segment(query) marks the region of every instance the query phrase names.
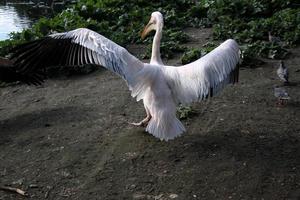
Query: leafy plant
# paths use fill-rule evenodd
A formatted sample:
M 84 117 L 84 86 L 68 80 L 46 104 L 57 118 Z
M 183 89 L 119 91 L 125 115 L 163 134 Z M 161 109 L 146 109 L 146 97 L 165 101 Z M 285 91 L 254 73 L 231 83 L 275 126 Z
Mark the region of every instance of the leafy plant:
M 167 29 L 167 30 L 163 32 L 163 35 L 160 48 L 162 58 L 172 58 L 175 54 L 184 52 L 186 48 L 181 45 L 183 43 L 189 41 L 189 36 L 182 31 L 177 29 Z M 145 58 L 150 58 L 151 54 L 152 46 L 152 38 L 146 40 L 146 43 L 148 43 L 147 49 L 145 55 L 142 57 Z
M 180 120 L 181 119 L 186 119 L 191 117 L 197 113 L 192 109 L 192 107 L 191 106 L 187 106 L 179 105 L 177 108 L 177 114 Z
M 181 58 L 181 63 L 183 64 L 187 64 L 192 62 L 204 56 L 218 46 L 217 45 L 217 44 L 213 42 L 208 42 L 201 47 L 203 48 L 193 48 L 186 50 Z
M 287 2 L 280 4 L 276 0 L 273 4 L 262 1 L 258 1 L 254 4 L 249 5 L 245 3 L 245 5 L 253 7 L 251 12 L 245 8 L 246 10 L 240 12 L 238 18 L 233 18 L 233 11 L 231 7 L 237 7 L 235 0 L 230 7 L 229 5 L 230 10 L 228 11 L 220 9 L 216 11 L 226 13 L 228 14 L 217 17 L 217 23 L 214 27 L 213 32 L 214 38 L 223 40 L 229 38 L 234 38 L 241 44 L 244 46 L 243 53 L 245 57 L 265 57 L 275 59 L 279 58 L 281 59 L 285 58 L 288 53 L 285 47 L 289 45 L 299 44 L 300 28 L 299 26 L 300 22 L 300 8 L 289 8 L 291 4 Z M 282 42 L 279 44 L 274 44 L 268 41 L 268 34 L 269 30 L 273 36 L 274 35 L 281 38 Z M 268 12 L 270 12 L 270 8 L 279 11 L 273 14 Z M 261 16 L 265 16 L 265 18 L 257 17 L 256 13 L 260 13 Z M 248 18 L 242 13 L 248 13 Z M 277 4 L 277 7 L 273 6 Z
M 86 27 L 96 31 L 116 42 L 121 45 L 125 45 L 131 43 L 143 43 L 148 44 L 147 57 L 151 49 L 151 39 L 144 41 L 140 40 L 139 32 L 147 22 L 151 13 L 156 10 L 162 12 L 165 18 L 164 34 L 161 48 L 162 56 L 168 58 L 179 52 L 187 50 L 181 45 L 189 39 L 182 31 L 185 27 L 212 27 L 214 39 L 219 40 L 224 40 L 230 38 L 236 39 L 244 48 L 243 50 L 244 56 L 249 58 L 262 56 L 272 58 L 283 58 L 287 54 L 284 47 L 299 44 L 300 26 L 300 7 L 297 0 L 201 0 L 197 1 L 191 0 L 158 1 L 158 0 L 151 1 L 141 0 L 137 1 L 131 0 L 126 1 L 118 0 L 78 0 L 67 9 L 52 18 L 42 18 L 31 29 L 25 30 L 19 33 L 12 33 L 9 41 L 0 41 L 0 56 L 6 55 L 11 47 L 26 41 L 30 41 L 55 32 L 62 32 L 81 27 Z M 284 45 L 277 46 L 268 42 L 268 31 L 282 39 Z M 186 52 L 186 56 L 192 56 L 191 53 Z M 204 47 L 201 50 L 201 56 L 203 56 Z

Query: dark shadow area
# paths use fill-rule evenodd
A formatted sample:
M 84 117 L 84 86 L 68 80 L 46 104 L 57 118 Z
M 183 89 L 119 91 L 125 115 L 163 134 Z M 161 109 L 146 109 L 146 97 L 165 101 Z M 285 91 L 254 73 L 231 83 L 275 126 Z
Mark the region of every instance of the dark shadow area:
M 96 71 L 103 71 L 106 69 L 102 67 L 97 65 L 92 65 L 92 64 L 90 65 L 72 66 L 53 66 L 49 67 L 45 70 L 45 74 L 50 78 L 62 77 L 63 76 L 67 77 L 85 75 L 90 74 Z
M 294 101 L 292 100 L 288 102 L 287 105 L 289 107 L 300 108 L 300 101 Z
M 200 134 L 191 135 L 188 133 L 182 137 L 168 142 L 162 142 L 153 138 L 148 134 L 143 134 L 138 132 L 130 134 L 131 139 L 126 139 L 119 144 L 118 149 L 127 146 L 131 146 L 130 151 L 140 144 L 146 144 L 147 151 L 143 150 L 137 151 L 135 157 L 122 162 L 120 160 L 124 154 L 114 154 L 115 158 L 110 160 L 91 183 L 87 190 L 91 190 L 104 199 L 107 199 L 109 195 L 104 193 L 109 188 L 105 186 L 109 183 L 116 185 L 120 188 L 129 183 L 141 182 L 144 188 L 137 188 L 144 193 L 155 195 L 161 191 L 167 191 L 171 190 L 186 194 L 192 191 L 198 195 L 205 195 L 204 199 L 225 199 L 221 197 L 234 193 L 238 197 L 241 195 L 246 198 L 233 198 L 234 199 L 271 199 L 270 196 L 274 195 L 278 197 L 277 199 L 297 199 L 299 196 L 299 190 L 297 185 L 300 175 L 297 169 L 300 164 L 300 136 L 295 133 L 284 133 L 280 134 L 272 132 L 264 133 L 258 132 L 254 132 L 247 134 L 242 133 L 237 129 L 224 130 L 216 130 L 206 135 Z M 116 192 L 123 192 L 124 197 L 130 199 L 132 195 L 129 189 L 126 194 L 126 192 L 118 190 L 113 190 Z M 135 178 L 130 180 L 122 178 L 125 173 Z M 102 185 L 100 189 L 91 185 Z M 192 197 L 184 199 L 195 199 Z
M 300 199 L 299 189 L 296 183 L 299 179 L 300 175 L 297 169 L 300 165 L 300 136 L 295 133 L 283 133 L 280 135 L 273 133 L 251 133 L 251 135 L 246 135 L 239 132 L 239 130 L 231 130 L 226 132 L 203 136 L 194 136 L 185 138 L 185 142 L 189 143 L 183 151 L 178 153 L 178 157 L 184 155 L 184 159 L 193 161 L 193 165 L 199 166 L 204 161 L 209 166 L 211 166 L 211 169 L 201 169 L 209 174 L 218 174 L 219 168 L 223 164 L 233 163 L 233 168 L 229 168 L 235 172 L 231 179 L 221 183 L 226 186 L 243 184 L 244 185 L 252 185 L 251 188 L 257 188 L 257 197 L 268 197 L 271 193 L 280 196 L 282 195 L 294 199 Z M 254 177 L 255 181 L 249 180 Z M 214 168 L 214 164 L 218 164 Z M 219 178 L 224 176 L 220 175 Z M 212 180 L 216 179 L 211 177 Z
M 261 160 L 264 164 L 275 168 L 281 166 L 286 166 L 289 162 L 293 162 L 299 166 L 300 164 L 300 135 L 284 133 L 281 135 L 269 133 L 265 134 L 261 133 L 251 133 L 251 135 L 247 135 L 239 132 L 239 130 L 231 130 L 231 131 L 202 136 L 199 135 L 195 136 L 189 136 L 185 137 L 185 142 L 189 144 L 184 151 L 188 154 L 194 154 L 196 151 L 199 156 L 198 158 L 207 156 L 213 152 L 215 153 L 220 152 L 223 154 L 227 154 L 235 157 L 236 160 L 247 160 L 255 158 Z
M 33 129 L 45 127 L 56 126 L 57 124 L 61 124 L 76 123 L 85 120 L 91 111 L 89 108 L 83 107 L 60 107 L 62 108 L 46 109 L 20 115 L 15 116 L 15 117 L 0 121 L 0 138 L 4 138 L 8 135 L 16 134 L 24 132 L 24 130 L 28 130 Z

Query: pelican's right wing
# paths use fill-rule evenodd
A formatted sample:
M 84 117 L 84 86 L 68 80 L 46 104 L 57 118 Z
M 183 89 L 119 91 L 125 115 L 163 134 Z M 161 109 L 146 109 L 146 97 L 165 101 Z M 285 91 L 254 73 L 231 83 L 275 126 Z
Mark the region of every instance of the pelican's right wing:
M 143 61 L 142 62 L 132 55 L 124 48 L 94 31 L 84 28 L 80 28 L 75 30 L 67 32 L 54 34 L 48 36 L 41 39 L 20 45 L 12 50 L 12 56 L 15 66 L 17 66 L 19 72 L 25 72 L 36 71 L 39 69 L 49 66 L 68 66 L 88 64 L 93 64 L 100 65 L 119 75 L 126 81 L 133 96 L 138 96 L 142 91 L 146 80 L 147 82 L 147 76 L 145 71 L 153 69 L 145 69 Z M 145 76 L 143 78 L 139 76 Z
M 203 57 L 189 64 L 179 67 L 165 66 L 163 71 L 166 80 L 172 92 L 173 96 L 177 101 L 179 103 L 189 103 L 197 101 L 200 101 L 217 93 L 228 83 L 234 83 L 238 81 L 238 75 L 239 73 L 238 64 L 240 60 L 239 56 L 240 52 L 238 44 L 233 40 L 229 39 L 216 48 L 212 51 Z

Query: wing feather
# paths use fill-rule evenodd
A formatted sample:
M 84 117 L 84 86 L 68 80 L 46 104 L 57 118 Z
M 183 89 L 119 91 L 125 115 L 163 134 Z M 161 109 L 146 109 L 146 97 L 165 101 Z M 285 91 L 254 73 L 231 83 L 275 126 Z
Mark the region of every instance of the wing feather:
M 83 54 L 82 58 L 83 56 L 82 60 L 83 58 L 83 63 L 89 63 L 87 52 L 89 50 L 87 48 L 83 48 Z
M 173 96 L 178 103 L 189 103 L 202 100 L 206 98 L 214 96 L 216 94 L 224 88 L 224 86 L 230 83 L 234 83 L 238 81 L 238 73 L 239 51 L 239 46 L 234 40 L 230 39 L 221 44 L 221 45 L 205 56 L 192 63 L 179 67 L 165 66 L 163 72 L 168 84 L 172 91 Z
M 71 65 L 73 58 L 74 55 L 73 52 L 76 45 L 72 43 L 69 43 L 68 46 L 69 46 L 69 50 L 67 54 L 68 54 L 67 58 L 63 58 L 61 59 L 65 60 L 65 65 Z
M 90 63 L 94 63 L 94 60 L 92 55 L 92 51 L 90 50 L 87 51 L 88 57 L 88 62 Z
M 137 77 L 144 74 L 145 64 L 129 53 L 127 50 L 101 35 L 95 32 L 85 28 L 80 28 L 75 30 L 63 33 L 53 34 L 41 39 L 25 44 L 23 44 L 15 48 L 12 52 L 14 60 L 14 63 L 20 71 L 33 71 L 50 66 L 63 65 L 72 65 L 93 64 L 100 65 L 117 74 L 125 80 L 132 91 L 133 96 L 143 97 L 143 90 L 138 89 L 139 93 L 135 88 L 142 88 L 141 85 L 146 84 L 148 79 L 154 77 L 146 76 L 149 78 L 142 79 Z M 151 64 L 146 71 L 151 70 L 158 71 L 154 66 L 152 70 Z M 156 73 L 150 73 L 154 75 Z
M 66 41 L 64 41 L 59 45 L 64 46 L 66 47 L 61 49 L 63 49 L 63 50 L 61 55 L 58 61 L 59 65 L 66 65 L 67 62 L 69 58 L 69 53 L 71 46 L 71 45 L 66 44 Z

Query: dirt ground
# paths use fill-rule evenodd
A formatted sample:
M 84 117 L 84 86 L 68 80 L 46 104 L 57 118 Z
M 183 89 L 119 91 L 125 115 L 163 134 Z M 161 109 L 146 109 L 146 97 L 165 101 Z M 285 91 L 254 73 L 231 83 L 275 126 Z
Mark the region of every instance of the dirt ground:
M 51 199 L 55 200 L 66 199 L 78 200 L 115 199 L 154 199 L 158 200 L 175 199 L 181 200 L 202 199 L 300 199 L 300 48 L 294 48 L 291 57 L 285 61 L 290 71 L 290 78 L 294 85 L 285 87 L 292 98 L 286 106 L 276 106 L 276 99 L 273 94 L 273 86 L 281 84 L 276 75 L 278 61 L 267 60 L 265 64 L 255 68 L 241 68 L 240 73 L 240 81 L 238 85 L 228 86 L 218 97 L 192 105 L 197 114 L 183 121 L 188 131 L 183 136 L 168 142 L 162 142 L 138 128 L 132 126 L 127 123 L 141 120 L 145 115 L 143 105 L 131 97 L 125 83 L 110 71 L 102 70 L 83 76 L 63 77 L 46 81 L 44 85 L 39 87 L 23 85 L 17 85 L 0 88 L 0 184 L 20 188 L 27 191 L 31 199 Z M 201 45 L 211 36 L 209 31 L 190 29 L 186 30 L 193 39 L 189 45 Z M 25 199 L 21 195 L 0 191 L 0 200 L 17 199 Z M 134 45 L 131 50 L 136 56 L 141 48 Z M 165 61 L 169 64 L 179 63 L 179 59 Z

